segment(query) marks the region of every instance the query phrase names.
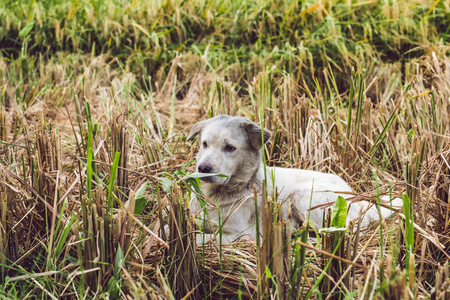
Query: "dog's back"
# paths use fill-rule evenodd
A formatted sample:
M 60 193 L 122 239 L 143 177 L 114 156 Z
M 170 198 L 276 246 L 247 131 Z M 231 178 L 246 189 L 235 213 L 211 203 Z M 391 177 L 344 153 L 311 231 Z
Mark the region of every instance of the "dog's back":
M 299 216 L 301 222 L 308 219 L 316 229 L 322 228 L 323 224 L 325 209 L 330 208 L 336 200 L 339 195 L 345 198 L 352 196 L 352 190 L 345 181 L 336 175 L 307 170 L 272 167 L 267 170 L 268 174 L 267 178 L 274 178 L 274 182 L 268 179 L 269 189 L 275 188 L 279 194 L 278 198 L 279 202 L 288 199 L 301 215 Z M 351 208 L 349 218 L 356 217 L 353 213 L 356 210 Z

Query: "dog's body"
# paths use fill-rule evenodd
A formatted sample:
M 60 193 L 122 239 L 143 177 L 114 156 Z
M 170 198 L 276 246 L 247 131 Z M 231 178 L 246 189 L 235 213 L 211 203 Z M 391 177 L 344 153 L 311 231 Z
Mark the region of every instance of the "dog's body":
M 262 145 L 270 139 L 272 133 L 265 129 L 263 135 L 261 127 L 245 118 L 222 115 L 211 119 L 197 123 L 192 128 L 188 139 L 192 139 L 196 136 L 200 135 L 200 148 L 197 158 L 197 172 L 208 174 L 222 174 L 228 177 L 209 176 L 202 178 L 201 189 L 209 203 L 216 204 L 207 206 L 208 213 L 206 218 L 209 222 L 201 223 L 205 232 L 210 234 L 222 225 L 222 242 L 230 242 L 242 235 L 247 235 L 252 238 L 256 239 L 256 217 L 254 195 L 254 186 L 256 186 L 258 197 L 256 204 L 260 212 L 263 205 L 261 194 L 263 180 L 267 177 L 267 191 L 270 196 L 275 188 L 278 193 L 278 201 L 285 201 L 285 217 L 289 208 L 289 202 L 292 207 L 292 227 L 299 227 L 304 220 L 308 219 L 316 229 L 321 229 L 325 212 L 321 206 L 330 203 L 334 203 L 339 195 L 345 198 L 351 196 L 352 190 L 345 181 L 335 175 L 306 170 L 281 168 L 277 167 L 267 167 L 265 177 L 262 159 Z M 347 222 L 359 217 L 362 208 L 366 207 L 367 203 L 360 202 L 356 203 L 348 203 L 348 213 Z M 193 193 L 191 203 L 191 210 L 200 219 L 204 218 L 202 204 Z M 378 217 L 378 212 L 372 208 L 365 213 L 364 220 L 365 224 Z M 320 207 L 315 209 L 309 208 Z

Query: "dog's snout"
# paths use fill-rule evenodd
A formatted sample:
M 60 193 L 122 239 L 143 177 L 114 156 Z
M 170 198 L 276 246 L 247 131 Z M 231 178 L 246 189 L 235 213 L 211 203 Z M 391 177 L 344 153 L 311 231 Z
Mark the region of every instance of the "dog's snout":
M 207 163 L 203 163 L 198 166 L 198 171 L 201 173 L 211 173 L 212 169 L 212 166 L 211 165 Z

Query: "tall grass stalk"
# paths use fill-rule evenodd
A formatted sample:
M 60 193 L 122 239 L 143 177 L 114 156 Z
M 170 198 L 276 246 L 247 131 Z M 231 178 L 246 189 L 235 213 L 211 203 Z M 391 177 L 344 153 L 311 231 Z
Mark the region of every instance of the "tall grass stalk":
M 319 3 L 284 0 L 251 2 L 195 1 L 87 1 L 83 2 L 18 0 L 12 4 L 4 0 L 0 6 L 0 118 L 0 298 L 118 298 L 240 298 L 324 298 L 377 297 L 393 299 L 427 297 L 445 300 L 448 287 L 449 233 L 449 121 L 450 73 L 448 21 L 450 9 L 445 1 L 342 2 L 333 0 Z M 193 189 L 181 177 L 193 171 L 196 146 L 185 142 L 185 134 L 195 122 L 223 113 L 245 116 L 273 132 L 272 141 L 262 146 L 265 176 L 264 184 L 254 192 L 267 206 L 257 213 L 257 242 L 239 238 L 232 244 L 208 244 L 196 245 L 196 226 L 187 203 Z M 311 232 L 306 215 L 291 210 L 286 216 L 278 206 L 276 189 L 271 193 L 267 188 L 274 174 L 266 174 L 269 166 L 307 169 L 336 174 L 344 179 L 355 192 L 353 201 L 365 200 L 383 205 L 382 196 L 392 192 L 392 198 L 409 196 L 402 211 L 372 227 L 342 234 Z M 291 235 L 289 227 L 299 215 L 305 224 Z
M 405 193 L 402 197 L 405 216 L 405 228 L 406 232 L 405 239 L 405 245 L 406 251 L 405 262 L 406 268 L 405 268 L 409 275 L 408 278 L 410 285 L 410 287 L 414 287 L 415 283 L 415 269 L 414 260 L 415 262 L 414 255 L 414 223 L 412 209 L 411 200 Z

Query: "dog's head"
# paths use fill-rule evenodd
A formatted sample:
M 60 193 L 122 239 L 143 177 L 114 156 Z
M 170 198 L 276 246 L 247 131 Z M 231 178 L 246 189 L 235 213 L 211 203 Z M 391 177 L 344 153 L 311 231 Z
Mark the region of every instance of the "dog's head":
M 188 140 L 192 140 L 194 137 L 199 136 L 200 148 L 197 157 L 197 166 L 196 171 L 202 173 L 223 174 L 229 177 L 219 177 L 215 176 L 205 177 L 201 179 L 209 183 L 222 185 L 227 184 L 232 185 L 244 183 L 249 181 L 251 177 L 259 167 L 261 163 L 261 149 L 263 144 L 270 140 L 272 133 L 268 130 L 264 128 L 264 135 L 262 138 L 262 128 L 248 119 L 243 117 L 233 117 L 226 115 L 220 115 L 210 119 L 196 123 L 191 129 Z

